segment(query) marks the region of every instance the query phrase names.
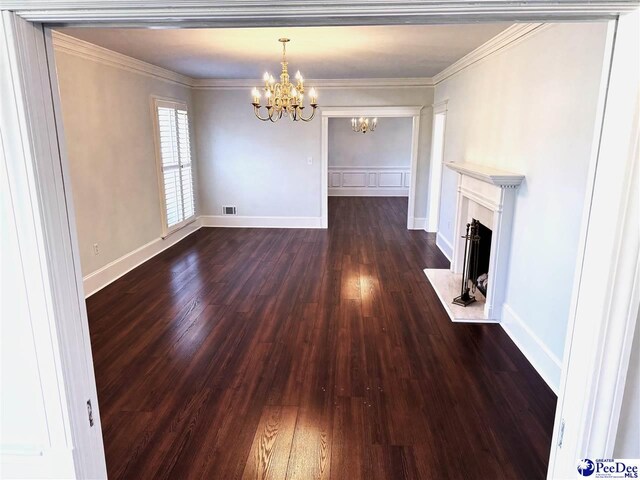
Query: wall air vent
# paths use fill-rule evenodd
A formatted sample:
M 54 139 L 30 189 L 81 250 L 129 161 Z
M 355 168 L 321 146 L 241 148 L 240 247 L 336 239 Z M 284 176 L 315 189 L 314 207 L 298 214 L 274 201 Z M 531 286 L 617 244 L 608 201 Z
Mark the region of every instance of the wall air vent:
M 235 206 L 223 206 L 222 209 L 222 214 L 225 215 L 237 215 L 237 207 Z

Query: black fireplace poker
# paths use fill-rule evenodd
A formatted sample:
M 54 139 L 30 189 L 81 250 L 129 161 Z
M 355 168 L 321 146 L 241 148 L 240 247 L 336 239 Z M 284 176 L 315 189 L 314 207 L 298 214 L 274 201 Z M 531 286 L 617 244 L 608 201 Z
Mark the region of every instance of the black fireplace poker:
M 480 238 L 478 234 L 478 221 L 474 219 L 472 222 L 466 225 L 466 234 L 461 237 L 465 239 L 465 249 L 461 287 L 461 294 L 453 299 L 453 304 L 460 305 L 465 307 L 476 301 L 475 296 L 470 294 L 471 290 L 470 284 L 471 278 L 471 270 L 477 271 L 477 265 L 472 270 L 471 261 L 471 251 L 477 248 Z M 478 260 L 478 254 L 473 255 L 476 264 Z

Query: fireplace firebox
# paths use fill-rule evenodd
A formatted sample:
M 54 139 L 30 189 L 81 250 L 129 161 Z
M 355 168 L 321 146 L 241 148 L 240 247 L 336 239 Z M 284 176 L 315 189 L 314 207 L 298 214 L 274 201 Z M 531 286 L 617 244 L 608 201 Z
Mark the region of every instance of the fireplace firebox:
M 480 291 L 485 298 L 486 296 L 488 281 L 489 263 L 491 251 L 491 229 L 482 224 L 478 219 L 473 218 L 471 222 L 466 225 L 466 232 L 463 238 L 465 239 L 464 256 L 464 265 L 462 274 L 460 295 L 453 299 L 453 303 L 465 307 L 476 301 L 475 295 L 476 289 Z
M 491 241 L 492 233 L 491 229 L 484 225 L 478 220 L 474 219 L 473 222 L 476 222 L 476 234 L 478 239 L 470 253 L 470 264 L 475 267 L 474 271 L 470 271 L 470 280 L 481 293 L 486 297 L 487 293 L 487 288 L 489 280 L 488 276 L 491 250 Z

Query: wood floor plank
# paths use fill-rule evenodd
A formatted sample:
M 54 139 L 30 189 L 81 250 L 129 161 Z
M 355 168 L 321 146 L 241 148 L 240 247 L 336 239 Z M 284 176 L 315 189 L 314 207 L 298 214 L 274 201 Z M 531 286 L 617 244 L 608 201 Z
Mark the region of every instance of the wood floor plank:
M 258 426 L 252 447 L 242 476 L 243 480 L 263 480 L 270 479 L 277 480 L 285 478 L 291 449 L 298 411 L 297 407 L 275 407 L 269 406 L 264 409 L 263 415 Z
M 299 411 L 290 453 L 286 480 L 326 480 L 330 478 L 332 425 L 332 412 L 325 409 L 319 409 L 311 407 Z
M 422 269 L 449 267 L 446 259 L 435 244 L 435 235 L 406 229 L 407 198 L 329 198 L 329 229 L 202 229 L 127 274 L 86 300 L 109 479 L 230 479 L 250 478 L 358 480 L 363 479 L 544 479 L 557 399 L 499 325 L 468 325 L 451 323 Z

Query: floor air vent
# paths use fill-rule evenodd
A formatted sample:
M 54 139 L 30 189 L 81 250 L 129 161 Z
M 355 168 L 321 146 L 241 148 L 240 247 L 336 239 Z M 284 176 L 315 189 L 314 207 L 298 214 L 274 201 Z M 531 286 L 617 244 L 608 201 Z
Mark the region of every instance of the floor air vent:
M 223 205 L 222 210 L 223 215 L 237 215 L 237 208 L 234 206 L 224 206 Z

